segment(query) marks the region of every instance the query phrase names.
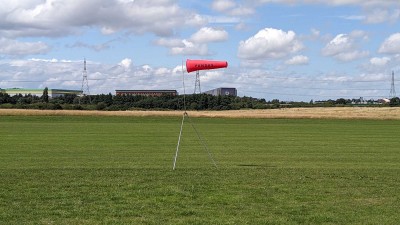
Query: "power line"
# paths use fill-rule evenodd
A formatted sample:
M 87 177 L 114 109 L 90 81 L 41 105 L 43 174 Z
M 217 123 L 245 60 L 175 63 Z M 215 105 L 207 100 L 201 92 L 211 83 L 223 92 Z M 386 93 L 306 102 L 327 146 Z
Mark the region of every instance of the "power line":
M 82 82 L 82 80 L 68 79 L 63 79 L 61 80 L 3 80 L 0 82 L 15 83 L 46 83 L 65 82 Z M 128 78 L 137 79 L 136 77 L 112 77 L 110 78 L 89 78 L 86 80 L 91 81 L 98 81 L 115 80 Z M 159 83 L 167 83 L 178 82 L 182 80 L 169 80 L 171 81 L 161 82 L 156 82 Z M 144 78 L 143 81 L 145 81 Z
M 355 83 L 370 83 L 383 82 L 387 82 L 387 80 L 343 80 L 321 79 L 312 79 L 301 77 L 286 77 L 268 76 L 264 76 L 261 78 L 268 79 L 289 80 L 303 80 L 313 82 L 321 82 L 326 83 L 337 82 L 344 83 L 342 82 Z M 3 80 L 3 82 L 25 83 L 47 82 L 62 82 L 75 81 L 77 82 L 82 80 L 68 79 L 63 79 L 61 80 L 9 80 Z M 112 80 L 119 79 L 137 79 L 137 77 L 133 76 L 126 76 L 122 77 L 118 77 L 98 78 L 93 78 L 87 80 L 96 81 Z M 252 83 L 243 82 L 239 82 L 242 84 L 250 84 Z M 229 73 L 226 75 L 235 75 L 233 74 L 229 74 Z M 400 80 L 394 80 L 396 81 L 400 81 Z M 179 81 L 181 80 L 177 80 L 175 81 Z
M 246 93 L 255 93 L 271 95 L 275 95 L 292 96 L 311 97 L 327 97 L 338 98 L 345 97 L 342 95 L 335 95 L 317 94 L 301 94 L 295 93 L 297 94 L 289 93 L 278 92 L 262 91 L 257 91 L 245 89 L 243 89 L 239 92 Z M 383 95 L 379 96 L 378 95 L 374 96 L 370 95 L 366 96 L 365 95 L 362 97 L 373 98 L 384 98 L 384 96 Z M 205 86 L 211 89 L 215 89 L 217 87 Z M 339 88 L 338 90 L 340 90 Z M 359 95 L 358 97 L 360 97 Z
M 271 83 L 272 85 L 271 89 L 289 89 L 312 90 L 335 91 L 388 91 L 388 89 L 365 87 L 332 88 L 326 87 L 320 87 L 324 82 L 326 85 L 330 85 L 333 83 L 346 83 L 346 86 L 354 85 L 358 83 L 377 83 L 388 82 L 388 80 L 356 80 L 358 79 L 350 80 L 333 80 L 328 78 L 326 79 L 316 79 L 301 77 L 289 77 L 267 76 L 263 76 L 259 78 L 268 79 L 285 80 L 292 81 L 301 80 L 308 81 L 310 84 L 318 82 L 319 87 L 292 86 L 278 85 Z M 318 97 L 335 97 L 336 95 L 307 94 L 296 94 L 277 92 L 264 91 L 247 90 L 239 92 L 245 92 L 267 94 L 272 95 L 295 96 L 300 96 L 307 97 L 311 96 Z M 82 80 L 68 79 L 62 79 L 60 80 L 4 80 L 1 82 L 18 83 L 41 83 L 64 82 L 79 82 Z M 140 79 L 140 78 L 133 76 L 112 76 L 114 77 L 98 78 L 87 78 L 87 81 L 104 81 L 108 80 L 131 79 L 135 79 L 135 81 L 139 81 L 148 82 L 148 77 Z M 234 81 L 227 79 L 212 79 L 215 81 L 227 84 L 236 85 L 249 85 L 259 87 L 265 89 L 262 83 L 248 82 Z M 153 83 L 158 84 L 169 84 L 182 81 L 177 79 L 178 80 L 170 80 L 163 82 L 158 81 Z M 393 75 L 392 80 L 392 84 L 394 84 L 394 81 L 400 81 L 400 80 L 395 80 Z M 382 96 L 363 96 L 366 97 L 384 97 Z M 224 73 L 227 75 L 235 75 L 237 74 Z
M 287 80 L 302 80 L 316 82 L 347 82 L 366 83 L 382 82 L 386 82 L 388 81 L 383 79 L 379 80 L 353 80 L 349 79 L 345 80 L 336 80 L 332 78 L 320 79 L 313 79 L 302 77 L 285 77 L 275 76 L 265 75 L 267 76 L 262 76 L 262 78 L 272 79 Z M 228 73 L 223 73 L 226 75 L 231 75 L 235 76 L 238 74 Z M 251 76 L 247 75 L 248 78 L 251 78 Z M 400 80 L 395 80 L 398 81 Z
M 251 91 L 248 90 L 244 91 L 240 91 L 242 92 L 259 93 L 273 95 L 293 96 L 310 97 L 331 97 L 338 98 L 345 97 L 342 95 L 330 95 L 312 94 L 297 94 L 285 93 L 273 92 L 255 91 Z M 362 97 L 373 98 L 382 98 L 385 96 L 375 96 L 369 95 L 371 96 L 364 96 Z
M 290 86 L 272 85 L 274 86 L 270 88 L 277 88 L 284 89 L 282 88 L 289 89 L 296 89 L 315 90 L 334 90 L 332 91 L 339 90 L 346 90 L 365 91 L 374 90 L 383 91 L 387 91 L 388 89 L 367 88 L 345 88 L 347 89 L 341 88 L 330 88 L 314 87 L 310 87 L 294 86 Z M 255 86 L 260 86 L 263 84 L 255 83 L 244 83 L 240 82 L 240 84 L 243 84 Z M 219 80 L 219 81 L 230 84 L 235 85 L 238 83 L 236 82 L 227 82 Z
M 337 91 L 387 91 L 388 89 L 365 88 L 326 88 L 312 87 L 290 86 L 273 85 L 272 89 L 273 88 L 286 89 L 291 89 L 312 90 L 316 90 Z M 309 97 L 309 96 L 316 97 L 336 97 L 333 95 L 309 94 L 297 94 L 299 93 L 294 94 L 279 92 L 258 91 L 246 90 L 240 92 L 244 92 L 256 93 L 274 95 L 292 96 L 296 96 Z M 97 81 L 101 80 L 120 79 L 115 77 L 115 78 L 93 79 L 89 79 L 87 80 Z M 169 83 L 178 82 L 181 80 L 171 80 L 173 81 L 161 82 L 156 82 L 159 84 L 164 84 Z M 252 85 L 253 86 L 259 86 L 263 84 L 249 83 L 250 82 L 244 83 L 240 82 L 240 84 Z M 216 80 L 234 85 L 238 85 L 238 82 L 228 82 L 220 80 Z M 79 82 L 79 80 L 58 80 L 56 81 L 49 81 L 51 82 L 68 81 L 72 81 Z M 363 96 L 366 97 L 384 97 L 382 96 Z M 36 82 L 50 82 L 48 81 L 33 81 Z M 31 81 L 19 81 L 22 82 L 33 82 Z M 212 89 L 214 89 L 214 87 L 206 86 Z M 341 97 L 343 96 L 335 96 L 337 97 Z M 130 77 L 125 77 L 128 78 L 132 78 Z M 107 86 L 110 87 L 114 87 L 112 86 Z

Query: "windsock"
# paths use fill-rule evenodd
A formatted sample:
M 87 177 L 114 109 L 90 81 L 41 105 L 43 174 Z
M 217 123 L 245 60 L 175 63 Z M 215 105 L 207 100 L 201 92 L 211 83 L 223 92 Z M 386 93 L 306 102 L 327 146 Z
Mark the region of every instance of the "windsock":
M 186 68 L 188 73 L 195 71 L 204 70 L 209 70 L 223 68 L 227 68 L 228 64 L 227 61 L 222 61 L 204 60 L 192 60 L 188 59 L 186 62 Z

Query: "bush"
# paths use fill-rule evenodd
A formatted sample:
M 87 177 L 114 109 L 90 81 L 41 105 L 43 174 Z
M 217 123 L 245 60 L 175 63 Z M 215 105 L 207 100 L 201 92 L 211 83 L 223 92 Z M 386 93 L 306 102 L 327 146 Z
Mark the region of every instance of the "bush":
M 109 106 L 102 110 L 111 111 L 126 111 L 131 109 L 132 108 L 127 105 L 113 105 Z M 142 110 L 143 110 L 143 108 L 139 108 Z
M 400 106 L 400 98 L 396 97 L 394 99 L 393 97 L 390 101 L 389 105 L 392 107 Z
M 72 109 L 75 110 L 83 110 L 83 107 L 80 105 L 75 104 L 75 105 L 72 106 Z
M 104 110 L 107 106 L 107 104 L 103 102 L 99 102 L 96 106 L 96 110 Z
M 0 108 L 5 109 L 10 109 L 14 108 L 14 105 L 10 103 L 5 103 L 7 104 L 0 104 Z

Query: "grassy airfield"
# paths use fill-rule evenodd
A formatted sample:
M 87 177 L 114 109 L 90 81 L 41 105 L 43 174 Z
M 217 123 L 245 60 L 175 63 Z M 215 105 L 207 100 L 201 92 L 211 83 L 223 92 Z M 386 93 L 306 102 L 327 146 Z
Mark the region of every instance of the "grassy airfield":
M 218 165 L 216 170 L 189 123 L 185 123 L 176 171 L 171 171 L 180 127 L 181 116 L 122 117 L 109 115 L 105 116 L 62 116 L 58 115 L 26 116 L 2 115 L 0 121 L 0 224 L 327 224 L 396 224 L 400 219 L 400 141 L 398 137 L 400 129 L 400 120 L 342 119 L 274 119 L 242 118 L 192 118 L 193 123 L 205 139 Z

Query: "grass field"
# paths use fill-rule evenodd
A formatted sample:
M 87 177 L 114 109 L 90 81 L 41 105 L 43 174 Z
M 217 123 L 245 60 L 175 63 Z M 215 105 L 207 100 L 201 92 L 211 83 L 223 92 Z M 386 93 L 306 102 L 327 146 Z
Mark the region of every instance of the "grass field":
M 218 165 L 218 169 L 214 168 L 189 123 L 185 123 L 184 131 L 176 170 L 172 172 L 173 158 L 175 153 L 181 118 L 177 117 L 55 116 L 0 116 L 0 224 L 398 224 L 400 217 L 400 143 L 398 136 L 400 129 L 400 120 L 259 119 L 197 118 L 191 119 L 205 139 Z

